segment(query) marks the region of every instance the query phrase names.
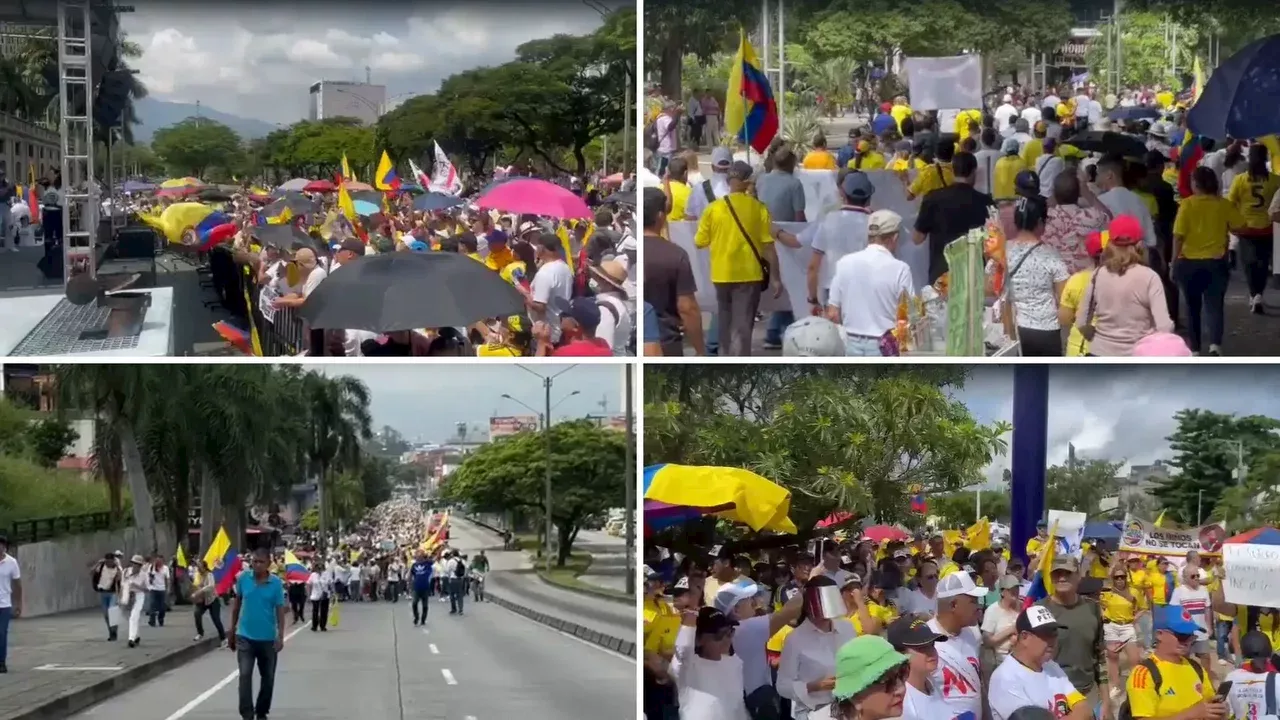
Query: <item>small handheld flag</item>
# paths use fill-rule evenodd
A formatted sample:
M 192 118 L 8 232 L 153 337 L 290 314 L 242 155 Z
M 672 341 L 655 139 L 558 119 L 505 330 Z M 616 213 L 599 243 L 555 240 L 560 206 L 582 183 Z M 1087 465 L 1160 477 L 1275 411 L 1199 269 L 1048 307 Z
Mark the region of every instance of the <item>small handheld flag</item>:
M 398 191 L 401 184 L 394 166 L 385 150 L 382 153 L 375 175 L 375 188 L 382 191 Z

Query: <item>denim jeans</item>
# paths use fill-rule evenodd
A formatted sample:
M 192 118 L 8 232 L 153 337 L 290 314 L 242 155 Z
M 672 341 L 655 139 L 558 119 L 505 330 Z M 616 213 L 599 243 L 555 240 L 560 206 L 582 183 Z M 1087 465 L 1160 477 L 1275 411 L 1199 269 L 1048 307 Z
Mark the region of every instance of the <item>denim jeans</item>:
M 12 615 L 12 608 L 0 608 L 0 665 L 7 663 L 7 646 L 9 626 Z
M 147 594 L 147 607 L 148 621 L 149 625 L 156 625 L 163 626 L 165 617 L 167 610 L 166 604 L 167 604 L 166 592 L 158 590 L 149 590 Z
M 1229 641 L 1232 627 L 1232 622 L 1219 619 L 1215 623 L 1217 646 L 1217 653 L 1220 660 L 1230 660 L 1232 654 Z
M 218 634 L 219 640 L 222 641 L 226 639 L 226 635 L 224 627 L 222 623 L 220 611 L 221 607 L 219 600 L 215 599 L 207 604 L 196 604 L 194 607 L 194 621 L 197 633 L 200 637 L 204 636 L 203 616 L 207 612 Z
M 1135 619 L 1135 626 L 1138 642 L 1144 648 L 1151 648 L 1154 642 L 1153 631 L 1152 616 L 1150 612 L 1146 612 Z
M 1208 344 L 1222 345 L 1224 333 L 1224 308 L 1229 279 L 1229 268 L 1225 260 L 1188 260 L 1182 259 L 1175 266 L 1175 279 L 1181 289 L 1187 305 L 1187 326 L 1191 349 L 1196 352 L 1204 350 L 1204 334 L 1208 335 Z M 1202 333 L 1202 314 L 1207 328 Z
M 277 659 L 277 654 L 273 641 L 258 641 L 237 637 L 237 655 L 239 674 L 239 713 L 243 720 L 254 720 L 255 716 L 259 718 L 268 717 L 271 708 Z M 260 686 L 256 702 L 253 696 L 253 671 L 256 663 L 260 680 Z
M 420 589 L 414 588 L 412 596 L 412 609 L 415 622 L 421 621 L 425 623 L 428 614 L 430 593 L 430 585 L 424 589 Z M 419 604 L 421 607 L 421 613 L 419 613 Z
M 881 357 L 880 340 L 875 338 L 855 337 L 846 335 L 846 356 L 857 357 Z
M 772 345 L 781 345 L 785 331 L 789 326 L 795 322 L 795 317 L 793 312 L 789 311 L 776 311 L 771 313 L 766 331 L 765 343 Z
M 114 592 L 106 591 L 99 591 L 100 605 L 103 613 L 104 619 L 109 629 L 114 629 L 110 622 L 109 613 L 109 609 L 117 604 L 116 596 Z
M 463 610 L 466 590 L 466 586 L 463 578 L 454 577 L 449 579 L 449 593 L 451 613 L 461 614 Z

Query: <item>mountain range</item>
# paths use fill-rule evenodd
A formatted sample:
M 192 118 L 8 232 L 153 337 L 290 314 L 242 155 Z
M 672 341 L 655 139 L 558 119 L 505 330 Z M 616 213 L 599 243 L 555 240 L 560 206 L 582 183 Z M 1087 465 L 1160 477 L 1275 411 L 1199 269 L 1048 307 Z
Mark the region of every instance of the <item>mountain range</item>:
M 238 134 L 243 140 L 264 137 L 278 128 L 275 124 L 251 118 L 245 118 L 221 112 L 204 105 L 198 107 L 194 104 L 162 101 L 151 97 L 135 101 L 135 112 L 140 122 L 134 125 L 133 131 L 136 142 L 149 144 L 156 130 L 179 123 L 189 117 L 200 116 L 226 125 Z

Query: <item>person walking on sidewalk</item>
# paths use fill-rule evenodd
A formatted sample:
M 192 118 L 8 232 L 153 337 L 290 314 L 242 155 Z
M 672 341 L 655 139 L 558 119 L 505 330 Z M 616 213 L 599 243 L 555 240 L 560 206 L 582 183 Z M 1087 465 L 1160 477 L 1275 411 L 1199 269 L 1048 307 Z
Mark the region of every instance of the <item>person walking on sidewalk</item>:
M 410 575 L 412 579 L 412 598 L 411 603 L 415 626 L 426 624 L 429 606 L 429 600 L 434 571 L 434 562 L 420 549 L 416 554 L 415 562 L 410 569 Z M 421 613 L 419 613 L 419 603 L 421 607 Z
M 7 673 L 7 654 L 8 630 L 11 619 L 20 617 L 22 609 L 22 592 L 20 567 L 15 557 L 8 554 L 8 539 L 4 536 L 0 536 L 0 674 Z
M 312 617 L 311 628 L 312 632 L 320 631 L 327 632 L 327 627 L 329 608 L 333 591 L 333 573 L 325 569 L 324 561 L 316 560 L 313 565 L 312 573 L 306 582 L 306 586 L 311 604 Z
M 157 553 L 148 569 L 148 583 L 147 587 L 148 603 L 148 626 L 153 627 L 163 627 L 167 606 L 171 575 L 163 555 Z
M 239 682 L 239 714 L 243 720 L 267 720 L 271 707 L 277 661 L 283 646 L 285 615 L 285 599 L 283 581 L 269 573 L 270 557 L 268 550 L 260 548 L 252 554 L 251 572 L 242 573 L 237 577 L 232 608 L 232 624 L 234 631 L 228 640 L 229 648 L 237 653 Z M 253 672 L 256 664 L 261 680 L 256 704 L 253 695 Z
M 216 593 L 216 584 L 212 573 L 207 563 L 201 559 L 198 564 L 192 580 L 191 600 L 194 606 L 194 621 L 197 633 L 195 641 L 199 642 L 204 639 L 203 615 L 207 612 L 218 634 L 220 646 L 226 642 L 226 633 L 220 615 L 220 601 Z
M 118 599 L 122 586 L 123 571 L 119 563 L 121 552 L 117 551 L 108 554 L 101 560 L 95 564 L 91 576 L 91 580 L 95 589 L 99 595 L 100 603 L 109 634 L 108 641 L 116 641 L 118 637 L 118 630 L 119 614 Z M 116 617 L 112 617 L 111 608 L 116 607 Z
M 397 603 L 401 592 L 403 578 L 405 569 L 398 557 L 392 559 L 388 566 L 387 573 L 387 578 L 388 592 L 391 602 Z
M 145 568 L 146 560 L 140 555 L 136 554 L 131 557 L 130 568 L 126 571 L 123 582 L 122 603 L 130 608 L 129 615 L 129 637 L 128 646 L 134 649 L 140 642 L 140 630 L 141 618 L 147 599 L 149 586 L 148 573 Z

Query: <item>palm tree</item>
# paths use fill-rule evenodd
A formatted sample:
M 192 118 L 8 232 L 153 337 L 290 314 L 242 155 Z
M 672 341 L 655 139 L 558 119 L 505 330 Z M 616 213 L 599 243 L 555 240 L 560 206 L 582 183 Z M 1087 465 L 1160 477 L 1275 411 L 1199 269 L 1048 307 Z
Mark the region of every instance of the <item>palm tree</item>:
M 309 457 L 320 486 L 321 548 L 325 547 L 334 475 L 348 469 L 358 469 L 361 455 L 361 443 L 372 439 L 372 422 L 369 412 L 369 390 L 360 380 L 347 376 L 333 378 L 311 370 L 303 379 L 308 407 L 307 419 L 310 432 Z

